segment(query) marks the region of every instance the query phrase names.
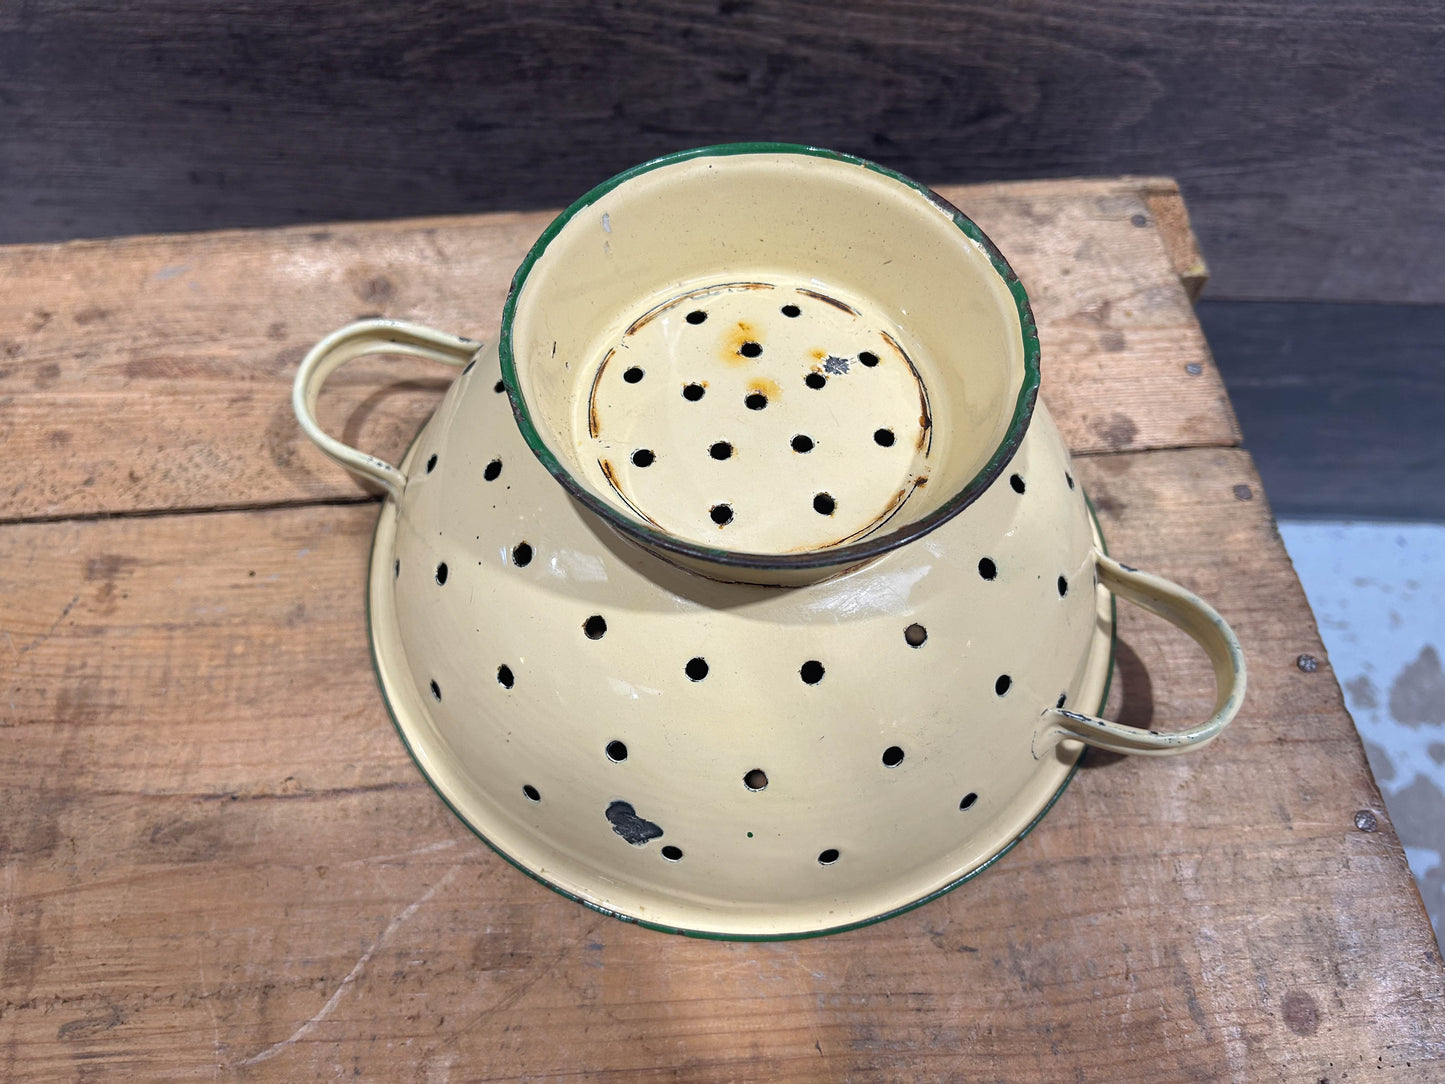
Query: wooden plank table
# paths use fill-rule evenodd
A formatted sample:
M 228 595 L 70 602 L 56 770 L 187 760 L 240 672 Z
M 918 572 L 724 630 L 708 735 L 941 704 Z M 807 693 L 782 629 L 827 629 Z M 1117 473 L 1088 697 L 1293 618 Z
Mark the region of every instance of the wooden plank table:
M 380 312 L 483 338 L 493 332 L 509 274 L 548 216 L 525 214 L 0 248 L 0 640 L 0 1078 L 178 1077 L 427 1079 L 1292 1081 L 1445 1080 L 1445 969 L 1189 302 L 1204 276 L 1178 191 L 1168 180 L 1129 178 L 942 189 L 996 238 L 1028 285 L 1040 323 L 1045 396 L 1072 448 L 1113 550 L 1208 597 L 1240 633 L 1251 665 L 1250 697 L 1235 725 L 1204 753 L 1164 761 L 1094 755 L 1041 826 L 985 876 L 917 910 L 871 928 L 799 943 L 714 943 L 648 932 L 592 913 L 520 875 L 469 834 L 432 793 L 396 740 L 370 671 L 362 588 L 376 500 L 301 439 L 290 413 L 290 379 L 307 345 L 347 319 Z M 1179 633 L 1123 607 L 1113 710 L 1124 721 L 1166 730 L 1207 714 L 1213 693 L 1201 656 Z M 432 368 L 386 363 L 352 365 L 329 389 L 322 419 L 353 443 L 395 457 L 434 404 L 448 377 Z

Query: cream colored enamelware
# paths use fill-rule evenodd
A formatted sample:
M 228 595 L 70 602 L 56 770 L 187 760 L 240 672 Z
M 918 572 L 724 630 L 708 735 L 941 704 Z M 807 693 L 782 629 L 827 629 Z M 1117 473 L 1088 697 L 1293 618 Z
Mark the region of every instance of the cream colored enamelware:
M 361 321 L 322 340 L 297 372 L 294 403 L 303 428 L 336 461 L 387 489 L 373 547 L 368 598 L 374 662 L 398 731 L 427 778 L 462 819 L 519 868 L 591 907 L 667 930 L 737 938 L 804 936 L 859 925 L 919 904 L 988 866 L 1041 818 L 1068 780 L 1086 743 L 1121 752 L 1172 754 L 1210 742 L 1240 708 L 1246 666 L 1234 634 L 1208 605 L 1180 587 L 1110 560 L 1038 390 L 1038 343 L 1023 287 L 978 227 L 923 187 L 866 162 L 806 147 L 739 145 L 680 154 L 639 167 L 590 192 L 549 227 L 516 274 L 498 343 L 484 344 L 394 320 Z M 1190 730 L 1158 734 L 1099 720 L 1111 669 L 1115 594 L 1156 612 L 1194 637 L 1212 660 L 1218 693 L 1213 716 Z M 322 382 L 339 364 L 368 353 L 407 354 L 465 367 L 398 467 L 350 448 L 319 431 L 314 412 Z

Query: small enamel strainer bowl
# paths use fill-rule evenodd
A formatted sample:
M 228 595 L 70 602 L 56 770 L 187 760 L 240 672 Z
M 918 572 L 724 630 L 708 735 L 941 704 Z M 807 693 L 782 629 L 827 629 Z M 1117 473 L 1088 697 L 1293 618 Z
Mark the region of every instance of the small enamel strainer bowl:
M 1057 429 L 1037 399 L 1038 341 L 1024 289 L 1003 258 L 970 219 L 924 187 L 868 162 L 807 147 L 741 144 L 674 155 L 633 169 L 589 192 L 546 229 L 515 275 L 495 346 L 386 319 L 350 325 L 317 344 L 297 373 L 294 404 L 305 432 L 337 462 L 387 489 L 371 556 L 369 615 L 375 666 L 399 732 L 421 770 L 461 818 L 514 865 L 591 907 L 663 929 L 738 939 L 811 935 L 871 922 L 927 900 L 986 867 L 1032 827 L 1064 787 L 1086 743 L 1119 752 L 1177 753 L 1211 741 L 1239 710 L 1246 674 L 1237 638 L 1210 607 L 1184 589 L 1108 559 Z M 1099 720 L 1111 670 L 1114 594 L 1174 622 L 1205 647 L 1219 690 L 1213 717 L 1191 730 L 1163 735 Z M 321 383 L 340 363 L 368 353 L 412 354 L 464 368 L 398 468 L 321 433 L 314 414 Z

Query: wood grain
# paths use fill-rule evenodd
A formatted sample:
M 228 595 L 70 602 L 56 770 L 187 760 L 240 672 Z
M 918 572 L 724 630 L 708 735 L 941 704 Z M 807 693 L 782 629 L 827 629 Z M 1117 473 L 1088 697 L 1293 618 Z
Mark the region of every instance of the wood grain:
M 1180 581 L 1213 601 L 1241 636 L 1251 667 L 1249 700 L 1236 723 L 1207 751 L 1173 760 L 1094 757 L 1037 831 L 981 879 L 919 910 L 865 930 L 810 941 L 765 945 L 700 942 L 640 930 L 585 910 L 522 876 L 468 834 L 427 788 L 393 734 L 368 665 L 362 598 L 374 504 L 11 525 L 0 529 L 0 657 L 6 658 L 0 723 L 0 1078 L 28 1080 L 126 1074 L 290 1080 L 345 1073 L 369 1079 L 516 1079 L 565 1074 L 600 1080 L 770 1080 L 1417 1081 L 1445 1079 L 1445 970 L 1246 452 L 1221 448 L 1097 456 L 1077 462 L 1115 554 Z M 1174 632 L 1124 606 L 1114 711 L 1131 723 L 1172 729 L 1203 715 L 1213 699 L 1202 655 Z M 1322 660 L 1314 674 L 1296 666 L 1302 652 Z
M 548 212 L 0 248 L 0 448 L 9 468 L 0 489 L 0 520 L 362 498 L 366 492 L 303 439 L 291 412 L 290 385 L 301 356 L 320 336 L 356 317 L 379 314 L 418 321 L 483 340 L 495 334 L 511 273 L 552 215 Z M 1179 219 L 1165 235 L 1156 209 L 1180 204 L 1173 181 L 1126 178 L 1106 181 L 1036 182 L 941 189 L 995 238 L 1029 288 L 1043 343 L 1044 394 L 1072 448 L 1089 452 L 1238 442 L 1238 429 L 1175 265 Z M 452 374 L 426 365 L 371 359 L 335 376 L 322 403 L 321 420 L 350 443 L 389 458 L 398 457 L 434 406 Z
M 1439 63 L 1440 3 L 1264 0 L 1233 5 L 1155 0 L 1044 0 L 1024 5 L 895 0 L 854 3 L 653 0 L 607 6 L 574 0 L 507 0 L 479 6 L 428 0 L 396 7 L 326 0 L 282 11 L 270 0 L 229 2 L 223 19 L 205 0 L 41 0 L 0 10 L 0 239 L 5 242 L 563 205 L 614 172 L 669 150 L 741 139 L 782 138 L 861 153 L 927 181 L 1163 172 L 1183 178 L 1223 298 L 1445 301 L 1445 220 L 1428 210 L 1445 205 L 1445 67 Z

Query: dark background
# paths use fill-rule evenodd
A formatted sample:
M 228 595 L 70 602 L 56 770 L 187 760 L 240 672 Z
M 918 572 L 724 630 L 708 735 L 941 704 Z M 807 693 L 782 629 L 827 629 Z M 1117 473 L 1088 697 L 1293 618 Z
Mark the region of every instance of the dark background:
M 0 244 L 162 231 L 559 206 L 614 172 L 661 153 L 707 143 L 761 138 L 813 143 L 864 155 L 930 183 L 1129 173 L 1168 174 L 1180 180 L 1213 276 L 1199 310 L 1276 508 L 1283 513 L 1445 518 L 1445 93 L 1445 4 L 1380 0 L 933 2 L 574 2 L 424 3 L 167 0 L 8 0 L 0 6 Z

